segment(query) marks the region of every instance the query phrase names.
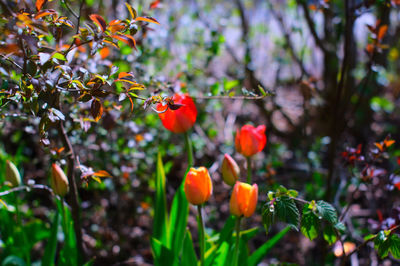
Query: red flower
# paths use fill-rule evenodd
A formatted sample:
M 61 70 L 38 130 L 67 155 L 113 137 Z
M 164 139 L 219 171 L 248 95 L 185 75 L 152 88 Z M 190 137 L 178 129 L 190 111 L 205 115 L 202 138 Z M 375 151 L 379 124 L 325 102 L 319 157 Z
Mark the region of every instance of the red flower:
M 238 152 L 247 157 L 249 157 L 261 151 L 265 147 L 267 140 L 265 133 L 266 127 L 263 125 L 261 125 L 256 128 L 250 125 L 245 125 L 239 130 L 237 132 L 235 140 L 235 145 Z
M 208 201 L 212 193 L 212 182 L 208 170 L 204 167 L 196 168 L 191 168 L 187 174 L 184 185 L 184 189 L 186 197 L 189 202 L 194 205 L 200 205 Z
M 191 97 L 187 94 L 175 94 L 172 99 L 175 105 L 181 105 L 177 110 L 173 110 L 165 105 L 159 103 L 157 106 L 157 111 L 160 111 L 159 116 L 165 128 L 175 133 L 183 133 L 189 130 L 194 124 L 196 120 L 197 114 L 197 110 L 195 105 Z M 161 112 L 167 109 L 165 112 Z

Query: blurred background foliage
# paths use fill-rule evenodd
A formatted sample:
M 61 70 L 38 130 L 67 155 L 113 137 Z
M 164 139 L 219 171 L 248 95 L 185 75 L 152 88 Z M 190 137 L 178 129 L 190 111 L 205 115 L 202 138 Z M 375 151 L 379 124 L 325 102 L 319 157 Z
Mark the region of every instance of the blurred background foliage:
M 167 96 L 180 91 L 189 93 L 195 100 L 199 113 L 196 124 L 191 133 L 195 154 L 195 165 L 208 167 L 215 185 L 214 194 L 206 208 L 208 224 L 216 231 L 229 214 L 229 191 L 220 178 L 219 168 L 224 153 L 233 154 L 241 166 L 245 159 L 234 153 L 234 131 L 245 123 L 266 124 L 268 141 L 266 149 L 254 161 L 258 170 L 253 178 L 260 186 L 260 202 L 267 200 L 266 192 L 279 184 L 298 189 L 305 199 L 323 198 L 341 209 L 347 191 L 354 191 L 352 180 L 356 175 L 348 174 L 339 154 L 348 146 L 368 147 L 390 135 L 392 139 L 399 140 L 400 106 L 399 52 L 400 20 L 400 2 L 385 0 L 233 0 L 148 1 L 140 0 L 130 2 L 138 13 L 156 18 L 161 25 L 143 23 L 135 37 L 137 49 L 121 42 L 120 50 L 110 46 L 106 52 L 89 56 L 89 50 L 75 54 L 76 64 L 100 75 L 109 74 L 113 65 L 123 72 L 132 72 L 136 80 L 147 88 L 136 94 L 145 98 L 160 94 Z M 168 203 L 181 181 L 186 167 L 183 136 L 170 133 L 163 128 L 156 113 L 149 108 L 144 109 L 142 100 L 134 99 L 133 110 L 120 82 L 110 86 L 117 92 L 101 98 L 103 113 L 98 123 L 90 118 L 90 103 L 78 101 L 65 92 L 65 127 L 80 163 L 97 171 L 105 170 L 113 176 L 98 182 L 83 179 L 78 185 L 82 204 L 83 239 L 89 256 L 102 265 L 125 262 L 141 264 L 152 263 L 150 241 L 155 170 L 157 152 L 161 152 L 166 169 Z M 59 149 L 64 145 L 57 139 L 58 131 L 50 126 L 47 132 L 49 143 L 43 145 L 39 128 L 42 112 L 32 113 L 23 111 L 26 106 L 16 95 L 10 102 L 0 104 L 0 173 L 4 173 L 5 159 L 11 159 L 20 170 L 24 183 L 48 184 L 51 163 L 56 160 L 65 164 L 66 152 Z M 18 192 L 21 214 L 27 231 L 42 232 L 30 237 L 33 261 L 43 255 L 43 240 L 47 236 L 55 205 L 46 191 Z M 350 221 L 356 231 L 369 227 L 367 218 L 377 219 L 377 209 L 388 215 L 399 202 L 398 192 L 386 195 L 383 189 L 365 189 L 367 193 L 355 195 L 358 208 L 351 216 L 359 218 Z M 312 257 L 319 257 L 318 242 L 312 243 L 295 232 L 287 235 L 278 248 L 272 250 L 264 262 L 271 263 L 280 261 L 309 265 Z M 85 0 L 81 10 L 82 24 L 90 23 L 89 14 L 99 14 L 107 21 L 130 17 L 124 1 Z M 4 67 L 5 61 L 2 56 L 0 97 L 22 74 Z M 0 1 L 2 13 L 10 6 L 33 11 L 34 1 L 21 1 Z M 45 8 L 55 9 L 76 23 L 63 1 L 50 1 Z M 388 171 L 395 169 L 400 150 L 396 144 L 389 150 L 391 158 L 384 166 Z M 228 99 L 233 96 L 251 96 L 260 94 L 259 85 L 270 95 L 262 100 Z M 1 256 L 24 253 L 18 239 L 13 250 L 2 250 Z M 359 257 L 361 265 L 378 259 L 366 253 Z M 251 250 L 269 237 L 261 234 L 252 244 Z M 54 46 L 68 43 L 57 43 L 54 34 L 48 34 L 47 41 Z M 80 1 L 66 1 L 73 11 L 79 10 Z M 7 35 L 4 31 L 1 35 L 1 48 L 7 44 Z M 196 219 L 191 215 L 188 227 L 196 229 Z M 257 215 L 251 223 L 259 223 L 261 218 Z M 66 30 L 70 38 L 75 30 Z M 3 56 L 9 53 L 4 49 L 0 49 Z M 351 185 L 341 186 L 342 181 Z M 4 215 L 4 205 L 0 215 Z

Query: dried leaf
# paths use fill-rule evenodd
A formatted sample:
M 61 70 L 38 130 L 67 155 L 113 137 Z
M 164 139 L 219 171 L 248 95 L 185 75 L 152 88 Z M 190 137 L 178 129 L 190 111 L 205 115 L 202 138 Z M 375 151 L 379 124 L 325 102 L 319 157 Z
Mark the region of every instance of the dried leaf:
M 154 9 L 158 7 L 159 7 L 159 6 L 161 2 L 160 0 L 157 0 L 153 1 L 150 5 L 150 9 Z
M 134 75 L 132 73 L 128 72 L 120 72 L 118 75 L 118 79 L 120 79 L 128 76 L 134 78 Z
M 155 18 L 149 17 L 138 17 L 134 20 L 139 21 L 141 21 L 153 23 L 160 25 L 160 24 Z
M 104 59 L 108 57 L 110 53 L 110 49 L 107 47 L 103 47 L 105 48 L 102 48 L 99 52 L 102 59 Z
M 135 39 L 131 36 L 127 35 L 112 35 L 112 37 L 123 42 L 127 44 L 131 47 L 136 49 L 136 43 Z
M 37 0 L 36 3 L 36 7 L 37 11 L 40 11 L 42 7 L 47 1 L 48 0 Z
M 105 178 L 103 177 L 111 177 L 111 176 L 107 171 L 103 170 L 100 170 L 98 171 L 94 173 L 93 172 L 93 176 L 101 177 Z
M 91 114 L 95 121 L 98 122 L 100 119 L 103 113 L 103 107 L 100 101 L 96 99 L 95 98 L 92 102 L 91 107 Z
M 383 25 L 379 27 L 379 29 L 377 37 L 378 40 L 381 41 L 385 35 L 388 29 L 388 25 Z
M 90 14 L 90 19 L 101 28 L 103 32 L 106 30 L 107 24 L 105 21 L 100 15 L 96 14 L 92 14 L 91 16 Z
M 130 14 L 131 14 L 132 19 L 135 19 L 137 17 L 137 13 L 135 9 L 128 3 L 125 3 L 125 5 L 126 5 L 128 9 Z
M 50 15 L 57 14 L 57 12 L 55 10 L 51 9 L 46 9 L 48 10 L 43 10 L 37 13 L 34 18 L 37 19 L 38 19 L 45 16 Z

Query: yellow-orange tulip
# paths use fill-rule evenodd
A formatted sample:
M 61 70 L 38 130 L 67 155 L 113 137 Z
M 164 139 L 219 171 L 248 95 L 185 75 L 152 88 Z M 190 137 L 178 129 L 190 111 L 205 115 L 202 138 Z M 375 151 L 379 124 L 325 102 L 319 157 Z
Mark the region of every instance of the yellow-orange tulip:
M 64 172 L 58 164 L 53 163 L 52 166 L 51 185 L 54 193 L 58 196 L 63 197 L 68 193 L 69 189 L 69 183 L 67 178 Z
M 208 170 L 204 167 L 200 167 L 198 168 L 191 168 L 188 173 L 185 180 L 184 189 L 186 197 L 189 202 L 194 205 L 200 205 L 206 202 L 210 197 L 212 193 L 212 182 Z
M 233 189 L 230 201 L 230 213 L 238 217 L 244 216 L 249 218 L 253 214 L 256 208 L 258 197 L 258 188 L 257 184 L 253 184 L 252 186 L 249 184 L 237 181 Z

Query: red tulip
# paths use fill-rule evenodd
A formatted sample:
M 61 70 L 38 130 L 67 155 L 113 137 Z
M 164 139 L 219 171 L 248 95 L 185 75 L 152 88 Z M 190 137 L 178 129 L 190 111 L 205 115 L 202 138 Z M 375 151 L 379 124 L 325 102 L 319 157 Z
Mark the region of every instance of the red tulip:
M 189 130 L 194 124 L 196 120 L 197 114 L 197 110 L 195 105 L 191 97 L 187 94 L 176 94 L 172 97 L 174 104 L 178 105 L 182 105 L 176 111 L 167 106 L 160 103 L 157 106 L 157 111 L 160 111 L 159 116 L 165 128 L 175 133 L 183 133 Z M 167 109 L 165 112 L 161 112 Z
M 261 125 L 256 128 L 250 125 L 245 125 L 239 130 L 237 132 L 235 139 L 235 145 L 238 152 L 247 157 L 249 157 L 261 151 L 265 147 L 267 139 L 265 133 L 266 127 L 263 125 Z
M 206 202 L 210 197 L 212 193 L 212 182 L 208 170 L 204 167 L 200 167 L 198 168 L 191 168 L 188 173 L 185 180 L 184 189 L 186 197 L 189 202 L 194 205 L 200 205 Z
M 256 208 L 258 197 L 258 188 L 257 184 L 253 184 L 252 186 L 249 184 L 237 181 L 233 189 L 230 201 L 230 213 L 238 217 L 244 216 L 249 218 L 253 214 Z

